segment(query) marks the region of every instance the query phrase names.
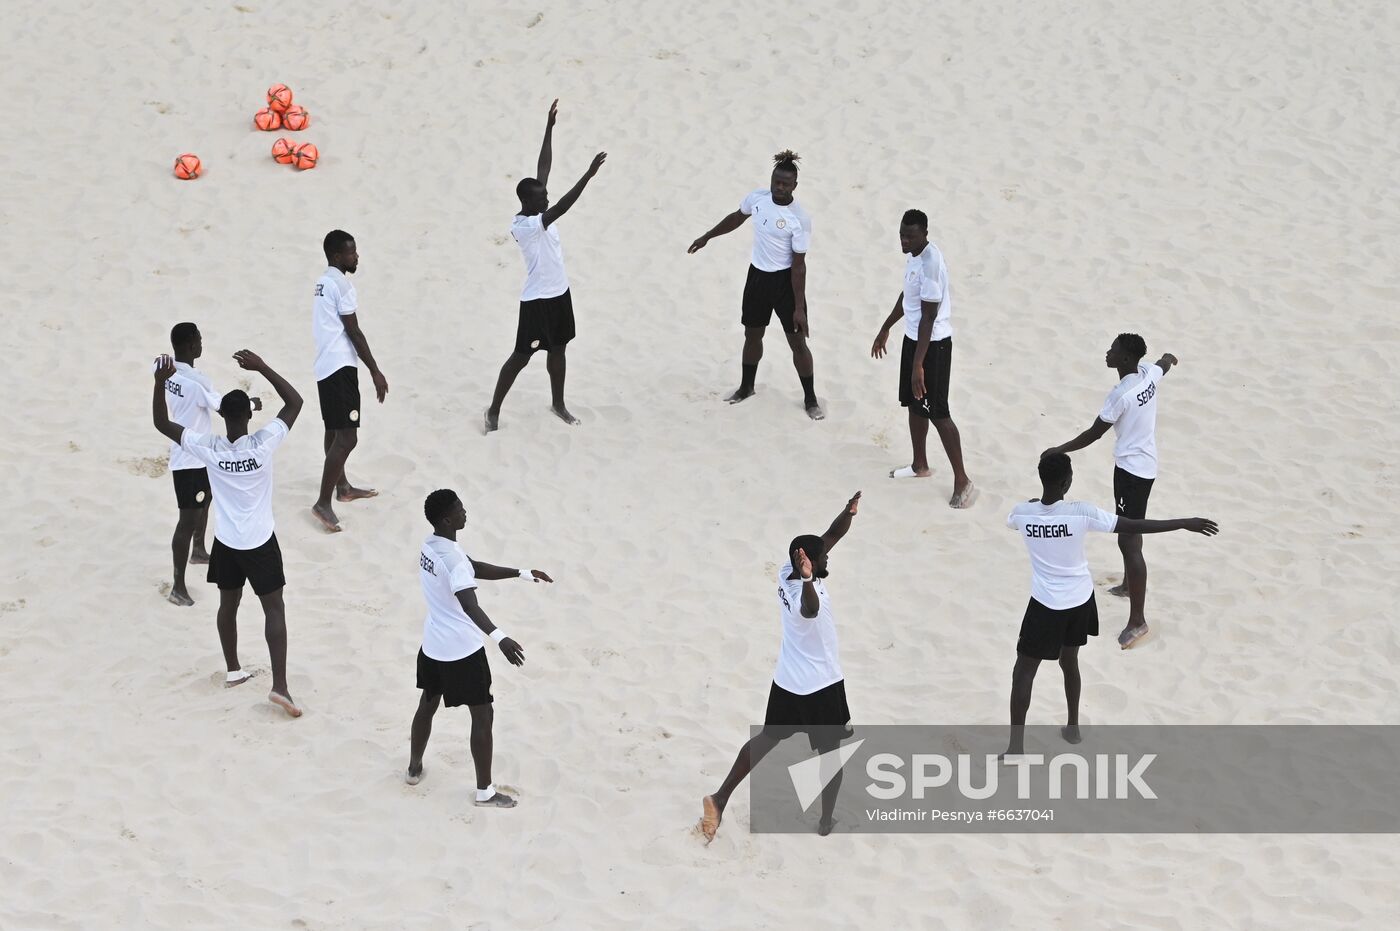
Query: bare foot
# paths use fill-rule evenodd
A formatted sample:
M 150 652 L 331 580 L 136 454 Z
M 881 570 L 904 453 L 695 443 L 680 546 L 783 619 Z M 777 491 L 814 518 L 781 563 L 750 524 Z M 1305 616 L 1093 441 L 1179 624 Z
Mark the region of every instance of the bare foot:
M 1148 625 L 1144 621 L 1137 624 L 1129 623 L 1119 635 L 1118 640 L 1121 649 L 1128 650 L 1139 644 L 1149 633 Z
M 373 489 L 362 489 L 351 486 L 344 491 L 338 491 L 336 497 L 338 501 L 345 502 L 374 497 L 379 494 L 377 490 Z
M 890 471 L 889 476 L 892 478 L 925 478 L 932 476 L 932 470 L 927 467 L 920 469 L 916 469 L 912 466 L 903 466 Z
M 1082 738 L 1078 725 L 1066 725 L 1061 728 L 1062 737 L 1070 744 L 1078 744 L 1082 742 Z
M 328 533 L 340 533 L 342 529 L 339 524 L 338 519 L 331 508 L 328 506 L 323 509 L 318 505 L 313 505 L 311 509 L 312 513 L 320 522 Z
M 956 509 L 965 509 L 971 507 L 978 497 L 978 490 L 969 479 L 961 487 L 957 487 L 949 501 L 949 507 Z
M 190 564 L 208 564 L 210 560 L 209 554 L 203 550 L 196 550 L 191 552 L 188 560 Z
M 194 601 L 184 589 L 173 589 L 167 596 L 167 600 L 174 605 L 183 606 L 192 606 Z
M 818 832 L 819 836 L 828 836 L 832 831 L 836 823 L 836 818 L 826 819 L 824 818 L 819 821 Z
M 1129 597 L 1129 592 L 1126 581 L 1124 581 L 1118 585 L 1108 589 L 1108 594 L 1120 597 Z
M 302 716 L 302 711 L 289 696 L 272 690 L 268 695 L 269 701 L 279 706 L 291 717 L 296 718 Z
M 580 425 L 580 420 L 572 415 L 562 403 L 551 407 L 552 412 L 567 424 L 572 425 Z
M 700 824 L 700 829 L 706 840 L 707 844 L 713 840 L 722 818 L 723 806 L 712 796 L 707 796 L 702 800 L 703 812 Z
M 753 388 L 746 389 L 742 387 L 735 391 L 726 399 L 727 403 L 734 404 L 739 403 L 754 395 L 755 392 Z
M 815 421 L 819 421 L 824 420 L 826 414 L 818 402 L 813 401 L 805 405 L 806 412 L 811 419 Z
M 416 770 L 411 764 L 405 774 L 405 781 L 407 785 L 415 786 L 421 782 L 425 774 L 424 769 L 420 762 Z
M 489 409 L 487 409 L 484 415 L 484 435 L 498 430 L 499 412 L 494 412 Z

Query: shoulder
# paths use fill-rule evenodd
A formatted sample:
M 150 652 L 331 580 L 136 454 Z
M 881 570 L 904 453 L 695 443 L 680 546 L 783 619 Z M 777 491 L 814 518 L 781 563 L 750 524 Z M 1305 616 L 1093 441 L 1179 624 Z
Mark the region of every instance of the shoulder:
M 543 219 L 543 214 L 535 214 L 527 216 L 518 214 L 513 217 L 511 225 L 512 230 L 526 230 L 541 226 Z

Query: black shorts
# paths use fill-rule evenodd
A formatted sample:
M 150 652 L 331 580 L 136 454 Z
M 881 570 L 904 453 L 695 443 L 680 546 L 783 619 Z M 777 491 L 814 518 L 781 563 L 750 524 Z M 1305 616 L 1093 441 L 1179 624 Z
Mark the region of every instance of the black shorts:
M 195 509 L 208 509 L 211 498 L 211 489 L 206 468 L 200 467 L 175 470 L 171 472 L 178 506 L 180 510 Z
M 843 680 L 806 695 L 799 695 L 783 689 L 774 682 L 771 686 L 764 721 L 764 732 L 778 739 L 784 739 L 798 732 L 806 732 L 812 749 L 833 747 L 852 732 L 848 725 L 850 715 Z
M 952 337 L 929 342 L 923 365 L 926 397 L 918 400 L 914 399 L 911 383 L 914 359 L 918 342 L 909 338 L 906 333 L 903 339 L 899 391 L 900 406 L 912 407 L 930 420 L 950 418 L 948 402 L 952 344 Z
M 762 271 L 751 265 L 749 269 L 743 296 L 741 322 L 746 327 L 767 327 L 775 313 L 786 332 L 792 332 L 795 302 L 790 268 L 772 272 Z
M 329 430 L 356 429 L 360 424 L 360 397 L 357 366 L 345 366 L 317 382 L 319 401 L 325 428 Z
M 241 550 L 228 547 L 216 538 L 210 552 L 207 581 L 216 584 L 219 589 L 242 589 L 245 581 L 251 584 L 254 594 L 261 596 L 279 590 L 285 586 L 282 555 L 275 532 L 267 541 L 254 549 Z
M 520 302 L 515 352 L 529 355 L 537 351 L 562 348 L 576 336 L 575 323 L 570 290 L 556 297 Z
M 1117 516 L 1140 520 L 1146 517 L 1147 505 L 1154 480 L 1142 478 L 1115 466 L 1113 477 L 1113 485 Z
M 1098 614 L 1095 600 L 1092 593 L 1087 601 L 1076 607 L 1060 610 L 1052 609 L 1031 598 L 1024 614 L 1017 645 L 1017 654 L 1045 660 L 1059 659 L 1062 647 L 1086 645 L 1088 636 L 1097 636 L 1099 632 Z
M 492 704 L 493 698 L 490 689 L 492 679 L 485 646 L 464 658 L 452 661 L 441 661 L 430 658 L 420 649 L 417 659 L 417 687 L 429 693 L 442 694 L 446 708 L 463 705 L 474 706 Z

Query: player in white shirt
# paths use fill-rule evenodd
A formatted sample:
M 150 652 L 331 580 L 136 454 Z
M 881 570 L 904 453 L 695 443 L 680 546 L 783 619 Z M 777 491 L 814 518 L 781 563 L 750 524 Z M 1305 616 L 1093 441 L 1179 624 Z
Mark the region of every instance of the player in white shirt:
M 815 394 L 813 359 L 807 343 L 810 333 L 805 285 L 812 224 L 810 217 L 794 198 L 800 157 L 789 149 L 776 154 L 768 188 L 757 189 L 744 197 L 738 208 L 689 246 L 688 255 L 699 251 L 712 239 L 736 230 L 752 216 L 754 220 L 754 237 L 749 270 L 743 297 L 741 320 L 745 330 L 741 385 L 726 401 L 736 404 L 753 395 L 757 369 L 763 354 L 763 335 L 775 313 L 782 325 L 803 390 L 805 408 L 810 418 L 821 421 L 825 415 Z
M 1123 333 L 1115 339 L 1105 356 L 1105 364 L 1119 373 L 1120 381 L 1109 393 L 1097 418 L 1089 428 L 1067 443 L 1046 450 L 1043 456 L 1055 452 L 1069 453 L 1085 448 L 1104 435 L 1112 425 L 1116 434 L 1113 484 L 1117 515 L 1138 519 L 1145 518 L 1150 492 L 1157 475 L 1155 432 L 1160 381 L 1178 360 L 1168 352 L 1152 365 L 1140 364 L 1147 351 L 1144 339 L 1136 334 Z M 1109 590 L 1111 594 L 1130 597 L 1130 617 L 1118 640 L 1121 649 L 1133 648 L 1149 632 L 1144 613 L 1147 575 L 1140 534 L 1120 534 L 1118 540 L 1124 563 L 1124 583 Z
M 555 205 L 550 205 L 547 184 L 552 164 L 552 131 L 557 118 L 557 98 L 550 107 L 535 177 L 521 180 L 515 189 L 522 207 L 511 223 L 511 234 L 521 251 L 526 267 L 526 278 L 522 289 L 514 350 L 502 366 L 492 400 L 484 416 L 484 429 L 487 434 L 498 429 L 501 405 L 519 373 L 525 368 L 536 351 L 546 351 L 546 369 L 550 380 L 553 412 L 567 424 L 576 425 L 580 422 L 565 406 L 566 346 L 575 336 L 575 323 L 571 295 L 556 221 L 568 212 L 606 160 L 606 152 L 597 153 L 583 176 Z
M 442 488 L 427 496 L 423 510 L 433 530 L 420 549 L 419 579 L 427 606 L 422 645 L 417 658 L 417 687 L 423 691 L 412 725 L 410 759 L 404 780 L 410 785 L 418 785 L 424 774 L 422 759 L 430 736 L 433 717 L 442 701 L 449 707 L 467 705 L 471 715 L 470 749 L 477 776 L 476 806 L 512 809 L 516 799 L 496 790 L 491 780 L 493 707 L 490 669 L 486 656 L 485 639 L 493 640 L 512 665 L 524 665 L 524 650 L 492 622 L 476 600 L 477 580 L 522 579 L 548 583 L 553 581 L 544 571 L 505 568 L 470 559 L 456 542 L 456 534 L 466 526 L 466 510 L 455 492 Z
M 1074 478 L 1069 455 L 1048 451 L 1040 460 L 1038 470 L 1042 485 L 1042 497 L 1013 507 L 1006 524 L 1023 537 L 1032 566 L 1031 594 L 1020 628 L 1010 701 L 1011 737 L 1007 755 L 1024 753 L 1024 727 L 1036 673 L 1042 660 L 1058 660 L 1064 676 L 1068 720 L 1061 733 L 1069 743 L 1080 743 L 1078 712 L 1081 683 L 1076 651 L 1099 631 L 1093 581 L 1084 547 L 1088 532 L 1139 534 L 1186 530 L 1212 537 L 1219 527 L 1207 518 L 1144 520 L 1112 515 L 1090 504 L 1064 500 Z
M 206 564 L 210 561 L 204 542 L 211 491 L 207 471 L 201 461 L 182 450 L 178 443 L 171 443 L 169 467 L 174 486 L 179 514 L 172 542 L 174 576 L 168 600 L 175 605 L 191 606 L 194 602 L 186 587 L 185 574 L 187 563 Z M 172 327 L 170 336 L 174 359 L 175 374 L 165 382 L 167 407 L 171 421 L 198 433 L 207 433 L 210 426 L 210 414 L 218 409 L 220 400 L 207 376 L 195 370 L 194 363 L 202 354 L 202 336 L 195 323 L 183 322 Z M 261 410 L 260 399 L 251 398 L 254 409 Z
M 779 655 L 768 699 L 763 730 L 744 744 L 719 790 L 702 800 L 702 816 L 699 827 L 707 843 L 713 839 L 731 795 L 767 753 L 782 740 L 798 732 L 806 732 L 811 748 L 825 754 L 852 733 L 834 620 L 825 583 L 830 550 L 845 536 L 858 510 L 861 494 L 858 490 L 822 536 L 802 535 L 792 540 L 777 577 L 782 633 Z M 839 772 L 822 791 L 822 812 L 817 833 L 828 835 L 833 827 L 833 812 L 841 781 Z
M 913 464 L 890 471 L 893 478 L 929 477 L 932 473 L 927 460 L 926 439 L 930 420 L 938 433 L 953 472 L 954 485 L 948 506 L 960 509 L 972 506 L 978 491 L 966 473 L 963 462 L 959 430 L 952 419 L 948 403 L 952 342 L 952 298 L 942 253 L 928 240 L 928 219 L 922 211 L 911 209 L 903 213 L 899 233 L 902 251 L 907 255 L 903 290 L 872 344 L 871 356 L 883 358 L 890 329 L 902 318 L 904 323 L 898 400 L 907 410 L 913 453 Z
M 387 380 L 377 365 L 358 320 L 358 304 L 355 289 L 348 277 L 359 268 L 355 238 L 341 230 L 332 230 L 322 241 L 328 266 L 316 283 L 313 301 L 313 329 L 317 353 L 314 369 L 325 432 L 324 441 L 325 459 L 318 498 L 311 511 L 329 533 L 342 530 L 330 499 L 346 502 L 378 495 L 376 490 L 355 488 L 345 474 L 345 463 L 357 444 L 358 430 L 362 422 L 357 361 L 362 360 L 369 369 L 379 404 L 384 402 L 388 388 Z
M 221 596 L 216 623 L 227 669 L 225 687 L 242 684 L 251 676 L 242 668 L 237 655 L 237 615 L 245 582 L 250 584 L 262 603 L 273 678 L 269 699 L 294 718 L 302 713 L 290 695 L 285 675 L 287 638 L 283 593 L 285 579 L 272 508 L 273 456 L 299 415 L 303 399 L 290 384 L 255 354 L 246 349 L 233 354 L 241 368 L 262 374 L 273 386 L 284 404 L 274 420 L 253 434 L 248 430 L 253 408 L 247 394 L 239 389 L 228 392 L 220 399 L 218 412 L 224 420 L 225 434 L 197 433 L 171 421 L 166 409 L 164 384 L 176 373 L 174 360 L 168 355 L 156 359 L 152 415 L 155 428 L 207 466 L 217 520 L 206 580 L 217 585 Z

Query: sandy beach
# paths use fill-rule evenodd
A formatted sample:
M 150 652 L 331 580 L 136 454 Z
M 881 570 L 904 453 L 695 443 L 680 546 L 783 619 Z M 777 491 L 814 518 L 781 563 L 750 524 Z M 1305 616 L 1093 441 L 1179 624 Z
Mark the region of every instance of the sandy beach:
M 961 4 L 849 0 L 811 5 L 499 2 L 346 5 L 321 12 L 251 0 L 185 8 L 61 3 L 12 11 L 3 97 L 17 141 L 1 150 L 0 243 L 9 259 L 0 305 L 8 341 L 0 453 L 9 486 L 0 507 L 0 928 L 1383 928 L 1400 916 L 1400 849 L 1390 835 L 750 835 L 743 789 L 708 848 L 693 824 L 764 705 L 780 635 L 772 578 L 793 535 L 821 532 L 852 491 L 864 491 L 859 520 L 832 559 L 830 582 L 855 723 L 1002 723 L 1029 572 L 1006 512 L 1037 493 L 1036 455 L 1088 426 L 1115 378 L 1102 353 L 1120 330 L 1181 358 L 1163 390 L 1152 517 L 1211 516 L 1222 535 L 1149 537 L 1151 642 L 1125 653 L 1112 640 L 1128 609 L 1104 592 L 1123 572 L 1111 538 L 1090 546 L 1106 632 L 1082 651 L 1084 724 L 1398 724 L 1400 528 L 1398 352 L 1400 13 L 1389 3 Z M 296 384 L 308 406 L 277 457 L 276 528 L 286 560 L 290 684 L 307 713 L 294 722 L 266 702 L 267 662 L 256 600 L 245 596 L 240 637 L 253 684 L 224 690 L 212 587 L 191 567 L 192 608 L 167 604 L 174 506 L 164 440 L 150 426 L 150 363 L 180 320 L 198 322 L 214 386 L 273 396 L 229 357 L 252 348 Z M 483 582 L 481 602 L 527 651 L 521 670 L 494 658 L 496 783 L 519 793 L 515 811 L 475 810 L 466 711 L 439 712 L 421 786 L 403 785 L 423 604 L 415 573 L 425 494 L 455 488 L 469 512 L 462 547 L 485 561 L 547 569 L 554 587 Z M 895 359 L 871 360 L 870 341 L 900 288 L 899 217 L 908 206 L 925 210 L 957 296 L 951 405 L 981 498 L 968 512 L 948 509 L 948 465 L 931 437 L 932 480 L 887 479 L 910 456 Z M 736 407 L 747 228 L 688 256 L 685 247 L 766 180 L 772 152 L 801 152 L 800 199 L 815 221 L 807 284 L 817 388 L 828 419 L 809 422 L 783 341 L 772 332 L 754 398 Z M 609 161 L 560 226 L 580 332 L 568 355 L 573 429 L 553 418 L 542 358 L 522 374 L 491 437 L 479 421 L 514 335 L 522 262 L 509 234 L 516 181 L 532 172 L 548 105 L 560 97 L 551 190 L 571 185 L 599 149 Z M 326 536 L 310 515 L 322 462 L 309 310 L 325 232 L 339 227 L 357 238 L 360 321 L 391 384 L 386 404 L 368 404 L 349 475 L 382 495 L 338 508 L 346 532 Z M 305 173 L 274 163 L 250 119 L 275 81 L 311 110 L 321 165 Z M 1075 497 L 1111 508 L 1111 439 L 1076 454 Z M 1051 668 L 1039 678 L 1030 723 L 1058 722 L 1064 698 Z M 177 182 L 169 165 L 183 151 L 200 155 L 204 177 Z

